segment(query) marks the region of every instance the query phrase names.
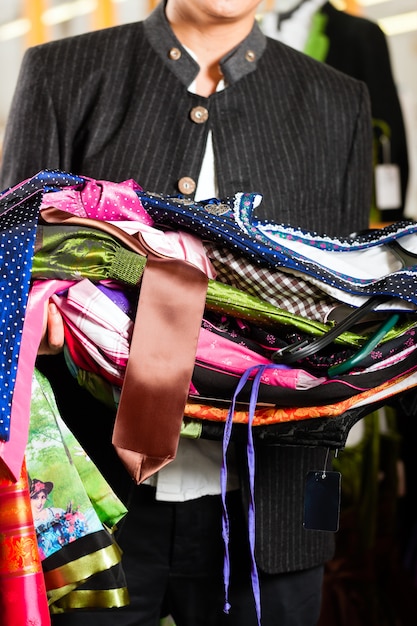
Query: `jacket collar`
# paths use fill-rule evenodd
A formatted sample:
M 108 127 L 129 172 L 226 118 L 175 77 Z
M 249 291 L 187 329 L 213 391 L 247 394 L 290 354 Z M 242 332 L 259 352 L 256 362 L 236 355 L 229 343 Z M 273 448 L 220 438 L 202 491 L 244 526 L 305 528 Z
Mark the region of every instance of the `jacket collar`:
M 151 46 L 162 60 L 185 86 L 189 85 L 195 78 L 199 70 L 198 64 L 186 51 L 174 34 L 165 15 L 165 2 L 160 2 L 154 10 L 144 22 L 145 32 Z M 266 47 L 266 39 L 256 22 L 255 22 L 251 32 L 245 40 L 223 58 L 219 64 L 226 81 L 230 85 L 254 70 Z M 180 51 L 180 54 L 171 54 L 172 50 Z

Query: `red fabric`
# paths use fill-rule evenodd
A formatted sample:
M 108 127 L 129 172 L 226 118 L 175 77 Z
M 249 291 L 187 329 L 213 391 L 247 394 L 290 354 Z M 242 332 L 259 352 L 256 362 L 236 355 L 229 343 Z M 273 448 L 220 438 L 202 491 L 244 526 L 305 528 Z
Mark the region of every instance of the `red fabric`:
M 11 481 L 4 471 L 0 476 L 0 613 L 2 626 L 47 626 L 51 623 L 47 601 L 45 585 L 32 516 L 26 467 L 23 462 L 20 476 L 17 482 Z

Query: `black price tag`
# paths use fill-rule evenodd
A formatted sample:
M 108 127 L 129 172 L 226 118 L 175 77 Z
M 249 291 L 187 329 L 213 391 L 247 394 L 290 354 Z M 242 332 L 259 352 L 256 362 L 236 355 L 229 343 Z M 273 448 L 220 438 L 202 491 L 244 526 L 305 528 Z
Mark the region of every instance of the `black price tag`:
M 341 472 L 321 470 L 321 471 L 309 471 L 306 478 L 304 505 L 304 528 L 310 530 L 337 531 L 339 526 L 339 522 L 341 491 Z

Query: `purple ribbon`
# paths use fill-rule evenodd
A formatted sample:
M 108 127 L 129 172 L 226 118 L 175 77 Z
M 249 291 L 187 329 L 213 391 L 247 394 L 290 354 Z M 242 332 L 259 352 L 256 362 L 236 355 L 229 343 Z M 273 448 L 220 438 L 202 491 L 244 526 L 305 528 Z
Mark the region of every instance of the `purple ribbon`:
M 261 608 L 259 579 L 255 556 L 255 504 L 254 491 L 255 469 L 255 452 L 253 440 L 252 426 L 261 379 L 266 369 L 274 368 L 276 364 L 265 364 L 263 365 L 256 365 L 246 370 L 240 379 L 233 396 L 230 408 L 226 420 L 223 438 L 223 455 L 221 471 L 221 492 L 223 512 L 222 519 L 222 535 L 224 543 L 224 565 L 223 570 L 225 597 L 224 612 L 229 613 L 231 607 L 229 599 L 230 565 L 229 542 L 230 527 L 226 501 L 227 475 L 227 464 L 226 457 L 231 435 L 235 405 L 237 397 L 251 375 L 256 372 L 252 385 L 250 397 L 248 416 L 248 428 L 247 451 L 249 482 L 248 528 L 251 563 L 251 581 L 254 598 L 258 624 L 261 625 Z

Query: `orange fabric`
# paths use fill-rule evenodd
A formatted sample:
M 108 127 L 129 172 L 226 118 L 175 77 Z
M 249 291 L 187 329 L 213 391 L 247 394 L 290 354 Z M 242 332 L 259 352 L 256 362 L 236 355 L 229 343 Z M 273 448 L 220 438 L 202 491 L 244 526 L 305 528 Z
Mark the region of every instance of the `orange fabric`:
M 303 407 L 258 407 L 255 411 L 253 422 L 253 426 L 263 426 L 282 422 L 303 420 L 324 417 L 332 418 L 341 415 L 346 411 L 354 407 L 359 403 L 367 399 L 372 399 L 378 392 L 386 392 L 386 397 L 390 396 L 389 388 L 403 380 L 406 380 L 407 375 L 391 380 L 379 386 L 350 397 L 343 401 L 331 404 L 321 406 Z M 194 402 L 188 402 L 185 407 L 184 414 L 188 418 L 203 419 L 218 422 L 225 422 L 229 411 L 228 407 L 218 407 L 211 405 Z M 248 411 L 242 410 L 235 410 L 233 418 L 234 423 L 248 424 Z

